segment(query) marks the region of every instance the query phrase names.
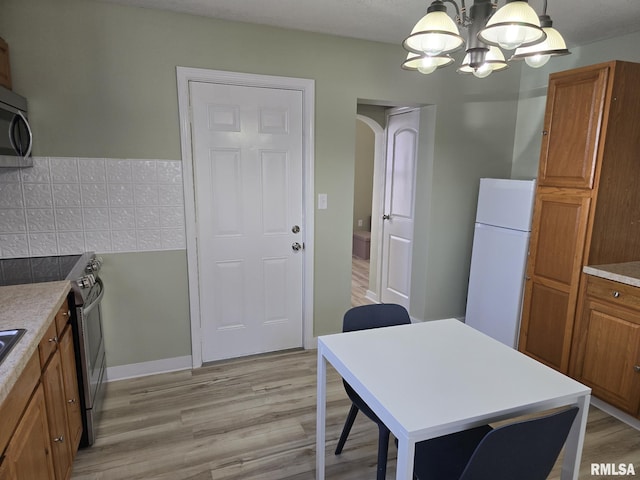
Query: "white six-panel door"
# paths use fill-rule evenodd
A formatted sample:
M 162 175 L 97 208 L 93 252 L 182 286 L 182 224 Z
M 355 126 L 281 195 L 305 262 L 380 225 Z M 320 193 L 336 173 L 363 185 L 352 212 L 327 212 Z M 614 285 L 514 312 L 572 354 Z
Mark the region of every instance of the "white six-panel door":
M 301 91 L 197 82 L 189 82 L 192 117 L 193 152 L 202 350 L 202 362 L 302 346 L 303 250 L 294 250 L 295 243 L 303 245 L 302 96 Z
M 386 303 L 396 303 L 409 308 L 412 251 L 413 247 L 415 180 L 419 124 L 419 109 L 389 115 L 387 125 L 387 148 L 383 232 L 381 288 L 381 302 Z

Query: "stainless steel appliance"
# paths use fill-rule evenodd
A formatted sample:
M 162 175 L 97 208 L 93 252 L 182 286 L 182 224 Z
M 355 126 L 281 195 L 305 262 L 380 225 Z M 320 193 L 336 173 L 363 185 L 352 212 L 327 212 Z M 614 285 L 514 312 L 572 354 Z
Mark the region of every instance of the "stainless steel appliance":
M 78 380 L 83 409 L 83 423 L 84 429 L 81 446 L 93 445 L 95 439 L 97 422 L 99 417 L 104 393 L 105 354 L 101 312 L 101 302 L 105 292 L 103 283 L 99 276 L 102 260 L 92 252 L 78 255 L 5 259 L 0 260 L 0 285 L 8 285 L 65 280 L 71 281 L 73 295 L 70 296 L 72 307 L 71 317 L 78 370 Z
M 31 156 L 32 144 L 32 133 L 27 118 L 27 102 L 25 98 L 1 86 L 0 87 L 0 167 L 28 167 L 33 165 L 33 160 Z

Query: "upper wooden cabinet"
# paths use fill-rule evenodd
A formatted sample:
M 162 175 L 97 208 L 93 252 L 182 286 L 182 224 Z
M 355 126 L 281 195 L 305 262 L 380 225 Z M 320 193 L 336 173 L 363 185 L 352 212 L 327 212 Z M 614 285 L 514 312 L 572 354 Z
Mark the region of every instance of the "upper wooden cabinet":
M 528 262 L 519 345 L 521 351 L 565 373 L 568 369 L 581 274 L 583 266 L 635 261 L 640 259 L 640 123 L 640 64 L 614 61 L 550 75 Z
M 609 68 L 604 66 L 599 68 L 591 68 L 557 74 L 551 77 L 549 83 L 541 152 L 538 184 L 546 186 L 558 186 L 582 188 L 592 188 L 596 161 L 599 136 L 603 117 Z

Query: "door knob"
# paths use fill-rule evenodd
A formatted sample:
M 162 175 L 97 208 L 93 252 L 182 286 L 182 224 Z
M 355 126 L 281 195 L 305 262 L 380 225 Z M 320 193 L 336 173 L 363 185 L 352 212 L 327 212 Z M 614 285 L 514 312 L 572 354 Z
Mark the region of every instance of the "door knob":
M 300 227 L 298 225 L 294 225 L 291 230 L 292 230 L 293 233 L 296 234 L 300 232 Z
M 295 241 L 292 245 L 292 250 L 298 252 L 296 251 L 300 251 L 303 247 L 300 243 L 296 242 Z

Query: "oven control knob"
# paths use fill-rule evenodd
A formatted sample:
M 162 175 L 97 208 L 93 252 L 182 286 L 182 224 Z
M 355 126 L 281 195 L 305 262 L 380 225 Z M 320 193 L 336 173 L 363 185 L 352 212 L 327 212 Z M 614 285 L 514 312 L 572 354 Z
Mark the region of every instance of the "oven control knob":
M 87 273 L 97 272 L 100 270 L 102 263 L 102 258 L 100 257 L 96 257 L 92 259 L 91 259 L 87 266 L 85 270 L 86 270 Z
M 95 279 L 91 278 L 94 276 L 90 275 L 85 275 L 78 280 L 77 283 L 80 288 L 90 288 L 95 283 Z

